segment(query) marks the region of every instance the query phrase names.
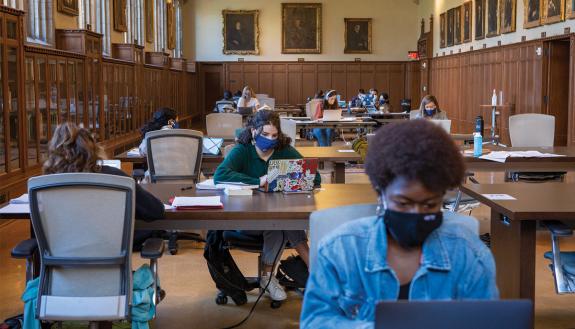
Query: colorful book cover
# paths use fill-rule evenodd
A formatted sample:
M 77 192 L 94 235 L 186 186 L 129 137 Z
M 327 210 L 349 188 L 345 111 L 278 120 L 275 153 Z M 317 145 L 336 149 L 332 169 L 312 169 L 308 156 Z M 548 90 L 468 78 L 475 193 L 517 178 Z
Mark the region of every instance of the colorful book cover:
M 284 192 L 307 191 L 313 190 L 315 177 L 318 166 L 318 159 L 295 159 L 291 160 L 272 160 L 269 162 L 268 173 L 268 184 L 267 191 L 272 192 L 280 191 Z

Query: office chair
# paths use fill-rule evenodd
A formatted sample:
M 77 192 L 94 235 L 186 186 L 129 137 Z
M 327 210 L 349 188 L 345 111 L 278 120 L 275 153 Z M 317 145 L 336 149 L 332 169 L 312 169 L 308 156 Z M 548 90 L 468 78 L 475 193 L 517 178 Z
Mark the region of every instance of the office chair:
M 542 221 L 542 225 L 546 227 L 551 233 L 552 250 L 545 253 L 544 257 L 551 261 L 550 268 L 554 276 L 555 287 L 557 294 L 575 293 L 575 251 L 563 252 L 560 250 L 559 239 L 562 237 L 569 237 L 573 236 L 573 229 L 560 221 Z
M 512 147 L 554 147 L 555 121 L 555 116 L 541 114 L 529 113 L 514 115 L 509 117 L 509 130 Z M 506 172 L 506 181 L 542 182 L 551 181 L 564 181 L 565 172 Z
M 100 321 L 129 320 L 132 316 L 132 268 L 131 257 L 135 208 L 135 182 L 132 178 L 94 173 L 67 173 L 32 177 L 28 182 L 31 221 L 36 238 L 21 242 L 12 252 L 13 257 L 26 259 L 28 263 L 33 263 L 34 257 L 40 257 L 39 269 L 27 269 L 27 273 L 39 272 L 39 285 L 35 318 L 42 321 L 90 321 L 90 328 L 97 328 Z M 150 259 L 150 267 L 154 280 L 152 287 L 153 293 L 151 302 L 153 307 L 159 302 L 157 260 L 163 255 L 164 245 L 162 239 L 148 239 L 141 253 L 142 258 Z
M 237 113 L 213 113 L 206 115 L 206 125 L 207 135 L 213 137 L 219 137 L 229 139 L 234 139 L 236 136 L 236 130 L 243 128 L 243 122 L 242 115 Z
M 202 157 L 203 134 L 201 132 L 187 129 L 167 129 L 165 130 L 159 130 L 146 133 L 147 147 L 147 160 L 150 179 L 151 183 L 179 183 L 194 184 L 199 181 Z M 168 231 L 168 249 L 172 255 L 177 254 L 178 248 L 177 240 L 188 240 L 204 242 L 201 236 L 196 233 L 173 231 Z

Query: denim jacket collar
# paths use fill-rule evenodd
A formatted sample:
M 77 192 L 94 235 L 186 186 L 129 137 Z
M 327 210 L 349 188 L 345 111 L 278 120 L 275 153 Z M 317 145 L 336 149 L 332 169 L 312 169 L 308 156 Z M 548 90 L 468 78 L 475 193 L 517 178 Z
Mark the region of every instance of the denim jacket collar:
M 390 269 L 387 263 L 387 236 L 384 222 L 382 219 L 378 219 L 369 234 L 369 240 L 367 246 L 365 272 L 376 272 Z M 442 271 L 451 271 L 451 266 L 447 251 L 443 243 L 438 227 L 426 240 L 423 247 L 421 266 L 430 269 Z

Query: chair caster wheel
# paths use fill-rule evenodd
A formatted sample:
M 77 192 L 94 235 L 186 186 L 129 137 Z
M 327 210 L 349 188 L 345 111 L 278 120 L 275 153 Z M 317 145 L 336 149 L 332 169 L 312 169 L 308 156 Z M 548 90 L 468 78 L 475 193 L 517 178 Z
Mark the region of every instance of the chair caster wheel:
M 215 300 L 216 304 L 219 305 L 226 305 L 228 303 L 228 299 L 227 296 L 223 295 L 218 295 Z
M 169 252 L 171 255 L 176 255 L 178 253 L 178 249 L 170 249 Z
M 270 306 L 271 306 L 272 309 L 277 309 L 282 306 L 282 301 L 274 301 L 276 300 L 272 301 Z

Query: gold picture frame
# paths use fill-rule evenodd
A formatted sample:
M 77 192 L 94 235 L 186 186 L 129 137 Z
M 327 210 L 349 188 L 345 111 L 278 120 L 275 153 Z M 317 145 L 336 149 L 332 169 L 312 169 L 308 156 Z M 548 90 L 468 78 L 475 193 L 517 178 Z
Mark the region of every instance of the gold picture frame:
M 446 12 L 440 14 L 440 48 L 445 48 L 446 46 L 446 31 L 447 27 L 446 20 Z
M 516 22 L 517 0 L 501 0 L 500 31 L 502 34 L 511 33 L 516 31 Z
M 154 26 L 154 15 L 153 0 L 145 0 L 145 16 L 146 42 L 151 43 L 155 42 L 154 41 L 155 35 L 154 36 L 155 31 Z
M 222 10 L 223 27 L 222 31 L 223 41 L 223 54 L 230 55 L 259 55 L 259 10 Z
M 175 34 L 176 33 L 175 26 L 175 12 L 174 3 L 172 2 L 167 2 L 166 5 L 166 19 L 167 41 L 167 48 L 171 50 L 175 49 L 176 45 Z
M 57 2 L 57 6 L 58 12 L 59 12 L 72 16 L 78 16 L 79 14 L 79 5 L 78 0 L 58 0 Z
M 454 11 L 454 22 L 453 26 L 454 26 L 453 30 L 454 36 L 454 45 L 458 45 L 462 44 L 462 15 L 463 9 L 462 11 L 462 6 L 458 6 L 453 9 Z
M 486 29 L 485 20 L 485 12 L 486 14 L 485 5 L 485 0 L 475 0 L 474 3 L 474 40 L 481 40 L 485 38 Z
M 114 22 L 113 26 L 115 31 L 123 32 L 127 32 L 127 0 L 113 0 L 113 12 Z
M 486 37 L 494 37 L 500 35 L 500 5 L 499 0 L 486 0 Z
M 472 41 L 473 13 L 473 6 L 472 1 L 468 1 L 463 3 L 462 8 L 462 20 L 461 18 L 462 26 L 462 42 L 467 43 Z
M 552 24 L 560 22 L 565 20 L 565 0 L 543 0 L 544 2 L 542 7 L 543 11 L 542 20 L 542 24 Z
M 372 54 L 372 18 L 344 18 L 345 28 L 344 40 L 345 42 L 344 53 L 349 54 Z
M 543 9 L 542 4 L 542 0 L 524 0 L 524 21 L 523 26 L 527 29 L 536 27 L 541 26 Z
M 322 49 L 321 47 L 322 39 L 322 3 L 282 3 L 282 54 L 320 54 Z

